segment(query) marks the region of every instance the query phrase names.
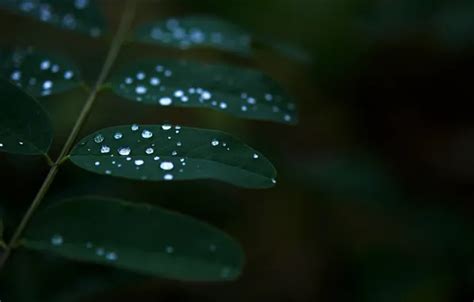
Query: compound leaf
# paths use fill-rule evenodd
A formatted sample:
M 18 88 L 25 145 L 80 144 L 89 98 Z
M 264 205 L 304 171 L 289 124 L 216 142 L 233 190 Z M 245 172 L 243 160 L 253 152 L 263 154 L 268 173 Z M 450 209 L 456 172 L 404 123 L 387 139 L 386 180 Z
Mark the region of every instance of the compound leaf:
M 37 250 L 51 252 L 72 259 L 109 265 L 124 269 L 170 279 L 200 281 L 225 281 L 237 278 L 243 265 L 243 255 L 239 244 L 222 232 L 204 223 L 189 217 L 148 205 L 96 198 L 76 198 L 71 200 L 62 202 L 47 208 L 35 216 L 22 241 L 25 247 Z
M 75 146 L 70 156 L 73 163 L 82 168 L 95 173 L 139 180 L 158 181 L 205 179 L 214 179 L 238 186 L 252 188 L 265 188 L 274 186 L 276 174 L 274 167 L 264 156 L 226 133 L 216 131 L 167 125 L 133 125 L 113 127 L 101 130 L 85 138 Z

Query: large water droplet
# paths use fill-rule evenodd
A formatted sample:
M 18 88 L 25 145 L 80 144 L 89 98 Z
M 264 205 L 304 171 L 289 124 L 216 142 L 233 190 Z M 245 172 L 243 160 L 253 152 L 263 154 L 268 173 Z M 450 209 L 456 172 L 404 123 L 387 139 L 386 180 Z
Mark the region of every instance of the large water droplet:
M 167 161 L 160 163 L 160 168 L 166 171 L 172 170 L 174 168 L 174 164 L 171 162 L 165 162 Z
M 152 137 L 153 137 L 153 133 L 152 132 L 148 130 L 145 130 L 143 131 L 141 136 L 146 139 L 148 139 Z
M 118 153 L 119 151 L 119 154 L 123 156 L 127 156 L 130 155 L 131 151 L 132 150 L 128 147 L 121 147 L 123 148 L 119 148 Z

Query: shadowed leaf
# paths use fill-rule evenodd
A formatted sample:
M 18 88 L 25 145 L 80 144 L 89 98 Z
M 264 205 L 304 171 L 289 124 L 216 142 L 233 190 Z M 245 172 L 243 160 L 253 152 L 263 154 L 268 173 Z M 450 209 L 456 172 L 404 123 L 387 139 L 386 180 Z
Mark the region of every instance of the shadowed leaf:
M 213 179 L 229 183 L 238 186 L 252 188 L 265 188 L 273 186 L 276 175 L 274 167 L 264 156 L 226 133 L 216 131 L 167 125 L 133 125 L 113 127 L 101 130 L 83 139 L 73 150 L 70 157 L 73 163 L 89 171 L 101 174 L 140 180 L 160 181 L 204 179 Z
M 243 265 L 243 254 L 238 244 L 224 233 L 206 224 L 189 217 L 147 205 L 94 198 L 79 198 L 57 204 L 37 214 L 26 233 L 23 243 L 26 247 L 38 250 L 52 252 L 73 259 L 104 264 L 134 271 L 171 279 L 202 281 L 225 281 L 237 278 Z
M 154 22 L 142 25 L 135 31 L 135 39 L 142 42 L 183 49 L 199 47 L 212 48 L 231 52 L 248 57 L 251 53 L 251 37 L 246 31 L 238 26 L 221 19 L 209 16 L 188 16 L 180 18 L 172 18 L 159 22 Z
M 52 142 L 53 137 L 53 133 L 49 118 L 47 114 L 38 102 L 13 84 L 0 78 L 0 152 L 5 152 L 21 154 L 45 154 L 48 150 Z
M 95 0 L 38 0 L 34 1 L 28 0 L 0 0 L 0 7 L 4 8 L 13 12 L 23 15 L 31 17 L 39 21 L 53 25 L 63 29 L 76 31 L 87 34 L 93 37 L 100 36 L 104 29 L 104 20 Z
M 81 82 L 79 70 L 72 62 L 60 56 L 49 54 L 29 48 L 24 49 L 17 49 L 13 51 L 0 53 L 0 72 L 4 77 L 9 79 L 30 94 L 37 97 L 60 93 L 64 92 L 79 86 Z

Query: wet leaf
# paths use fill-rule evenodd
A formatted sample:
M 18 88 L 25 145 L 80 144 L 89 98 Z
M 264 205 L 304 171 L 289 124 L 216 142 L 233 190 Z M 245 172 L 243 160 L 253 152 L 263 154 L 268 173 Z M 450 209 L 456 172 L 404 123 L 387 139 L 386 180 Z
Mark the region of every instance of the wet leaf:
M 10 82 L 0 78 L 0 152 L 5 152 L 21 154 L 45 154 L 48 150 L 52 142 L 53 136 L 52 127 L 48 115 L 37 101 Z
M 79 86 L 81 82 L 79 69 L 67 59 L 60 56 L 46 53 L 41 51 L 37 51 L 32 48 L 19 48 L 12 51 L 5 51 L 0 54 L 0 71 L 3 76 L 16 84 L 30 94 L 37 97 L 60 93 L 64 92 Z
M 199 107 L 209 108 L 244 118 L 264 120 L 286 123 L 296 123 L 297 117 L 294 102 L 277 83 L 259 71 L 222 65 L 213 65 L 184 61 L 162 60 L 148 60 L 125 66 L 112 80 L 112 87 L 115 93 L 130 100 L 160 106 Z
M 265 188 L 274 186 L 276 174 L 274 167 L 264 156 L 226 133 L 216 131 L 167 125 L 133 125 L 113 127 L 101 130 L 83 139 L 73 150 L 70 157 L 74 164 L 89 171 L 101 174 L 140 180 L 159 181 L 204 179 L 213 179 L 229 183 L 238 186 L 252 188 Z
M 93 37 L 100 36 L 104 30 L 104 19 L 95 0 L 38 0 L 34 1 L 28 0 L 0 0 L 0 7 L 19 14 L 31 17 L 41 22 L 45 22 L 63 29 L 76 31 L 87 34 Z
M 189 16 L 180 18 L 171 18 L 163 21 L 148 23 L 141 26 L 135 31 L 135 38 L 137 41 L 182 49 L 186 49 L 199 47 L 212 48 L 231 52 L 248 57 L 251 53 L 251 37 L 245 30 L 236 25 L 224 20 L 215 17 L 207 16 Z
M 237 279 L 243 264 L 243 254 L 238 244 L 224 233 L 204 223 L 189 217 L 147 205 L 94 198 L 76 198 L 76 199 L 59 203 L 46 209 L 35 216 L 22 241 L 24 246 L 33 249 L 51 252 L 68 258 L 104 264 L 134 271 L 171 279 L 202 281 L 223 281 Z

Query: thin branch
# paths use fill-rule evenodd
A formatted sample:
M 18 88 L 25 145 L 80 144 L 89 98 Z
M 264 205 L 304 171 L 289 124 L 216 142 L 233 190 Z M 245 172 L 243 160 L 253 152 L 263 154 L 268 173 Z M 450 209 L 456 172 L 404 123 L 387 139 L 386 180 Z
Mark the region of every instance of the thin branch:
M 20 238 L 36 210 L 41 203 L 53 182 L 59 170 L 60 165 L 67 159 L 70 151 L 95 102 L 98 93 L 105 81 L 113 65 L 116 60 L 127 33 L 131 26 L 135 13 L 136 4 L 134 0 L 128 0 L 125 5 L 119 27 L 115 35 L 104 63 L 99 76 L 92 90 L 89 95 L 85 104 L 58 158 L 51 168 L 36 196 L 18 226 L 0 258 L 0 270 L 3 268 L 11 253 L 15 245 Z

